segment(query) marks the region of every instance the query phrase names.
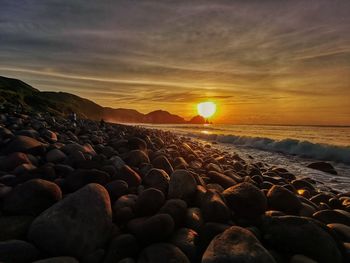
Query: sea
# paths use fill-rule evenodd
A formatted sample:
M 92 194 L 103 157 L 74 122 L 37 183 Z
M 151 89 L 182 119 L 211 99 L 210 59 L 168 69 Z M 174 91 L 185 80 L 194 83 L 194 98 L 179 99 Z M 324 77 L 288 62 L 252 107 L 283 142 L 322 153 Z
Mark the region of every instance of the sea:
M 298 178 L 309 177 L 315 180 L 319 189 L 325 191 L 333 189 L 343 192 L 350 192 L 350 127 L 328 126 L 291 126 L 269 125 L 226 125 L 216 124 L 194 125 L 185 124 L 173 125 L 150 125 L 142 124 L 143 127 L 171 131 L 183 136 L 187 136 L 205 143 L 209 143 L 216 142 L 212 146 L 228 152 L 236 153 L 246 160 L 261 161 L 270 165 L 283 167 L 295 174 Z M 326 161 L 332 164 L 338 172 L 338 175 L 334 175 L 308 168 L 307 165 L 315 161 Z

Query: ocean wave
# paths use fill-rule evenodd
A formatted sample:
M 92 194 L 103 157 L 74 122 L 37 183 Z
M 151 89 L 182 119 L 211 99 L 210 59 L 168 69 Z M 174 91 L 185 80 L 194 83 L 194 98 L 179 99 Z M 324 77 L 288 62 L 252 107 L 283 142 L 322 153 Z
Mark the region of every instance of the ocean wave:
M 302 141 L 288 138 L 281 140 L 275 140 L 270 138 L 230 135 L 212 134 L 192 133 L 188 134 L 202 139 L 224 143 L 229 143 L 234 145 L 254 148 L 262 150 L 300 156 L 301 157 L 322 160 L 340 162 L 347 164 L 350 163 L 350 146 L 341 146 L 324 144 L 314 143 L 307 141 Z

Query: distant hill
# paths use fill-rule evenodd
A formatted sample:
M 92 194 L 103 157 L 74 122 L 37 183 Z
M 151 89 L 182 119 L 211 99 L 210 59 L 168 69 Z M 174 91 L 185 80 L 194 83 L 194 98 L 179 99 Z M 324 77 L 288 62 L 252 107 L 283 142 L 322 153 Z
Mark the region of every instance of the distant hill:
M 169 123 L 176 124 L 187 123 L 184 118 L 181 117 L 162 110 L 157 110 L 147 114 L 143 114 L 133 109 L 103 107 L 89 100 L 69 93 L 61 92 L 42 92 L 20 80 L 0 76 L 0 103 L 5 106 L 15 106 L 20 103 L 27 110 L 43 112 L 49 112 L 60 115 L 67 115 L 71 112 L 75 112 L 80 118 L 87 118 L 95 120 L 99 120 L 102 118 L 110 122 L 137 123 L 149 123 L 164 124 Z

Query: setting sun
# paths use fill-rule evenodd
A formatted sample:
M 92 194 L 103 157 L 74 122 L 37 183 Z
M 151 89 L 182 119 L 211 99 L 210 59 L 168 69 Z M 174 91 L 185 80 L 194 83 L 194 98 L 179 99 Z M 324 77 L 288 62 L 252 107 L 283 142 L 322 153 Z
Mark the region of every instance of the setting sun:
M 198 114 L 205 118 L 208 118 L 214 115 L 216 111 L 216 104 L 213 102 L 202 102 L 197 105 Z

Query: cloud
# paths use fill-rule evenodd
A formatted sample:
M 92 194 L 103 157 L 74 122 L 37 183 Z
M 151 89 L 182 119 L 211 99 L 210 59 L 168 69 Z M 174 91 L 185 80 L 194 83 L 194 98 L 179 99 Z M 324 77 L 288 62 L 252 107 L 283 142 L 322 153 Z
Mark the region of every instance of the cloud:
M 161 106 L 161 102 L 174 104 L 173 110 L 180 112 L 175 106 L 208 98 L 218 100 L 229 107 L 235 104 L 260 105 L 267 101 L 278 107 L 284 102 L 290 106 L 293 101 L 295 109 L 305 97 L 314 100 L 313 104 L 324 103 L 321 97 L 327 97 L 331 108 L 340 95 L 349 98 L 350 74 L 350 2 L 337 0 L 283 1 L 268 0 L 264 1 L 221 0 L 179 1 L 132 0 L 104 1 L 81 0 L 77 1 L 36 1 L 22 0 L 16 1 L 4 0 L 0 12 L 0 74 L 20 78 L 43 90 L 62 90 L 78 94 L 110 106 L 126 106 L 130 101 L 133 107 L 149 111 Z M 339 116 L 350 112 L 342 109 Z

